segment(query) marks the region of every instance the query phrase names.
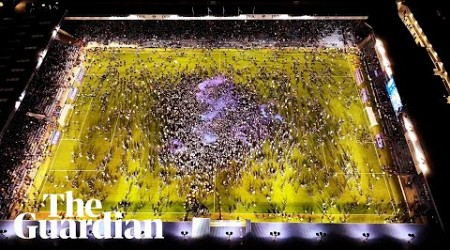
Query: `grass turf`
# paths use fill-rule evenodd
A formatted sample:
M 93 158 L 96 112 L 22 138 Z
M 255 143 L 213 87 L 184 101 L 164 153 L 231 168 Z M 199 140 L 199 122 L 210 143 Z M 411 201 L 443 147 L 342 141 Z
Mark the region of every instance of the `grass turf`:
M 158 117 L 153 117 L 149 111 L 156 102 L 149 95 L 154 85 L 178 83 L 182 72 L 194 72 L 205 78 L 224 74 L 238 84 L 242 84 L 259 93 L 261 102 L 275 100 L 280 104 L 287 103 L 280 112 L 298 133 L 297 146 L 270 151 L 268 140 L 264 142 L 265 159 L 257 162 L 250 156 L 246 166 L 231 166 L 227 169 L 215 171 L 215 192 L 199 192 L 196 197 L 208 207 L 211 219 L 249 219 L 256 221 L 360 222 L 369 223 L 382 223 L 405 211 L 401 207 L 403 200 L 396 177 L 384 173 L 380 167 L 391 163 L 389 153 L 374 147 L 374 134 L 380 131 L 380 127 L 370 127 L 354 76 L 358 61 L 356 52 L 331 49 L 313 51 L 307 48 L 295 49 L 256 49 L 252 50 L 226 49 L 203 50 L 197 49 L 140 49 L 138 53 L 132 48 L 110 49 L 86 52 L 86 75 L 82 83 L 76 83 L 79 93 L 67 120 L 67 126 L 61 127 L 62 137 L 58 144 L 51 147 L 48 155 L 39 168 L 25 210 L 33 210 L 31 206 L 42 199 L 43 193 L 61 193 L 72 190 L 75 196 L 84 199 L 96 198 L 102 200 L 104 210 L 119 210 L 125 212 L 125 217 L 138 219 L 159 218 L 169 221 L 181 220 L 189 216 L 183 207 L 191 184 L 195 182 L 194 176 L 176 176 L 176 166 L 164 166 L 157 161 L 159 143 L 158 132 L 161 128 Z M 306 106 L 314 101 L 331 116 L 320 119 Z M 325 131 L 313 134 L 307 130 L 320 122 L 326 122 Z M 285 75 L 290 82 L 289 89 L 279 89 Z M 233 168 L 244 167 L 246 171 L 239 178 Z M 39 216 L 46 217 L 47 206 L 39 208 Z M 119 71 L 106 73 L 110 62 Z M 118 113 L 129 109 L 128 119 Z M 295 67 L 304 74 L 296 78 Z M 120 201 L 126 201 L 129 206 L 117 206 Z M 162 172 L 169 172 L 170 178 L 163 178 Z M 272 72 L 272 77 L 263 77 L 267 72 Z M 112 156 L 105 160 L 107 153 Z M 276 171 L 268 171 L 271 166 Z M 95 159 L 85 157 L 94 155 Z M 106 92 L 110 97 L 105 100 Z

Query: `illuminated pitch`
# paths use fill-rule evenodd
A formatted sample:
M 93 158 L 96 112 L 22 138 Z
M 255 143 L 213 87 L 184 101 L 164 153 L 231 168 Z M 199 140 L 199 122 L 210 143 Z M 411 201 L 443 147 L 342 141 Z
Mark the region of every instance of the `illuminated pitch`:
M 123 211 L 126 218 L 148 219 L 160 218 L 166 221 L 189 220 L 193 217 L 209 217 L 213 219 L 249 219 L 253 221 L 322 222 L 348 222 L 379 223 L 404 220 L 406 211 L 397 178 L 384 172 L 382 166 L 390 165 L 391 161 L 387 148 L 383 145 L 380 126 L 376 125 L 376 117 L 369 118 L 365 110 L 372 105 L 367 79 L 361 71 L 356 74 L 359 64 L 356 50 L 295 48 L 287 49 L 145 49 L 108 47 L 84 49 L 86 73 L 81 83 L 76 83 L 78 91 L 70 109 L 62 110 L 68 114 L 59 129 L 61 135 L 40 167 L 25 209 L 31 211 L 37 208 L 43 217 L 48 209 L 39 203 L 42 193 L 61 193 L 72 190 L 75 196 L 84 199 L 96 198 L 102 200 L 104 211 Z M 357 79 L 363 82 L 358 86 Z

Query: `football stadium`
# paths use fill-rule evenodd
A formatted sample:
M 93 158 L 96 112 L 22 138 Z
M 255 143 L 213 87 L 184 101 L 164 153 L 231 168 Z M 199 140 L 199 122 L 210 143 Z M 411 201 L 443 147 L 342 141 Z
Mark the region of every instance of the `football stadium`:
M 290 233 L 269 230 L 273 227 L 348 225 L 352 228 L 371 224 L 377 231 L 402 230 L 410 225 L 409 232 L 418 232 L 438 218 L 424 175 L 430 170 L 411 119 L 405 109 L 396 86 L 395 77 L 384 43 L 367 23 L 368 16 L 321 16 L 273 14 L 241 14 L 229 16 L 214 14 L 208 6 L 206 16 L 187 16 L 151 14 L 114 16 L 71 16 L 66 12 L 57 18 L 48 17 L 50 40 L 40 55 L 37 68 L 8 119 L 0 141 L 5 176 L 1 178 L 0 218 L 12 220 L 20 213 L 34 213 L 37 220 L 48 218 L 50 209 L 47 194 L 63 194 L 70 191 L 80 200 L 99 199 L 104 211 L 122 212 L 123 218 L 137 220 L 160 219 L 167 225 L 178 225 L 173 235 L 179 234 L 179 228 L 187 228 L 182 237 L 202 238 L 226 233 L 229 241 L 234 233 L 242 238 L 248 235 L 266 234 L 272 239 L 289 237 Z M 64 204 L 58 207 L 60 218 L 66 219 Z M 312 230 L 319 241 L 327 235 Z M 413 240 L 416 234 L 409 233 L 406 239 Z M 363 233 L 362 239 L 368 240 L 370 233 Z
M 74 190 L 76 196 L 87 199 L 100 197 L 104 205 L 120 212 L 131 218 L 161 218 L 169 220 L 185 220 L 199 216 L 207 216 L 213 219 L 250 219 L 254 221 L 365 222 L 401 221 L 405 219 L 406 209 L 397 177 L 389 174 L 387 167 L 392 163 L 388 150 L 384 148 L 382 128 L 372 110 L 373 102 L 369 93 L 369 81 L 361 66 L 357 46 L 340 47 L 327 44 L 343 44 L 333 32 L 322 45 L 297 47 L 269 45 L 243 47 L 242 44 L 202 48 L 197 48 L 195 40 L 190 42 L 194 47 L 152 48 L 123 43 L 101 45 L 91 41 L 79 48 L 77 62 L 70 72 L 74 74 L 69 86 L 61 95 L 57 124 L 49 130 L 45 155 L 36 171 L 25 209 L 45 213 L 40 195 Z M 321 26 L 334 25 L 323 20 Z M 297 21 L 299 27 L 304 25 L 302 21 Z

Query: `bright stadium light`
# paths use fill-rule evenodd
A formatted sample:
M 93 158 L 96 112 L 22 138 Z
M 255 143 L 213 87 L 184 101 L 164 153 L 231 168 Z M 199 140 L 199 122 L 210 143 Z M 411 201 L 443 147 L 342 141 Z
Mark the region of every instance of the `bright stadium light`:
M 186 236 L 190 233 L 187 231 L 181 231 L 181 235 L 182 235 L 184 240 L 186 240 Z
M 391 68 L 391 64 L 388 58 L 386 50 L 381 40 L 377 39 L 376 40 L 375 48 L 379 56 L 380 61 L 383 68 L 387 75 L 390 77 L 393 75 L 393 72 Z
M 55 28 L 56 31 L 58 32 L 60 29 L 60 25 L 57 25 Z
M 327 236 L 327 233 L 320 231 L 322 232 L 317 232 L 316 235 L 317 236 L 319 241 L 323 241 L 321 240 Z
M 5 235 L 7 232 L 7 230 L 2 230 L 4 229 L 0 230 L 0 236 L 2 236 L 7 239 L 9 238 Z M 0 1 L 0 7 L 2 7 L 2 3 Z
M 20 106 L 22 101 L 23 101 L 24 97 L 25 97 L 26 91 L 23 91 L 19 97 L 19 98 L 15 103 L 15 110 L 18 110 Z
M 406 132 L 405 131 L 405 136 L 413 158 L 413 160 L 416 166 L 416 171 L 419 173 L 427 174 L 429 171 L 429 169 L 425 154 L 419 140 L 419 138 L 416 132 L 413 124 L 411 120 L 405 115 L 402 116 Z
M 36 69 L 38 69 L 42 63 L 43 61 L 43 59 L 40 55 L 37 60 L 37 64 Z
M 370 233 L 362 233 L 363 238 L 364 236 L 364 241 L 366 242 L 369 238 L 370 237 Z
M 42 52 L 38 53 L 38 57 L 37 62 L 36 69 L 40 69 L 39 68 L 41 65 L 47 53 L 47 49 L 43 50 Z
M 229 241 L 230 239 L 231 241 L 231 235 L 232 237 L 233 233 L 232 231 L 228 231 L 224 233 L 227 235 Z
M 273 241 L 276 241 L 277 240 L 277 236 L 278 237 L 282 234 L 278 231 L 272 231 L 268 234 L 273 237 Z

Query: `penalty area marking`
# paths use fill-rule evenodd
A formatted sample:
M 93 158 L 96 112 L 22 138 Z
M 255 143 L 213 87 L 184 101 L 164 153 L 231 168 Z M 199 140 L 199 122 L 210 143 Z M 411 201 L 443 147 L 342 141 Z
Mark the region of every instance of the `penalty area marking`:
M 391 191 L 389 184 L 387 180 L 387 176 L 384 174 L 383 174 L 384 176 L 383 177 L 386 189 L 387 189 L 390 199 L 390 203 L 392 206 L 394 213 L 395 211 L 395 207 L 394 205 L 395 201 L 392 196 Z
M 91 105 L 93 101 L 93 98 L 92 98 L 89 105 L 88 109 L 81 128 L 80 129 L 80 133 L 78 137 L 78 139 L 64 139 L 64 131 L 61 132 L 61 140 L 59 140 L 57 148 L 54 155 L 52 157 L 51 163 L 47 173 L 46 171 L 46 173 L 44 181 L 41 186 L 38 192 L 39 193 L 38 196 L 40 196 L 43 188 L 44 188 L 48 180 L 49 174 L 51 172 L 60 171 L 55 169 L 53 169 L 55 160 L 58 153 L 61 145 L 63 141 L 75 140 L 80 141 L 81 134 L 83 131 L 84 124 L 90 111 Z M 69 121 L 70 121 L 72 117 L 70 117 Z M 97 171 L 99 170 L 94 170 Z
M 88 116 L 89 116 L 91 106 L 94 99 L 95 98 L 91 98 L 91 100 L 89 104 L 88 109 L 87 111 L 81 127 L 80 128 L 80 132 L 78 136 L 78 139 L 76 140 L 80 140 L 82 132 L 83 132 L 83 129 Z
M 94 170 L 90 169 L 92 170 L 86 169 L 86 170 L 70 169 L 57 169 L 53 170 L 50 171 L 54 172 L 74 172 L 78 171 L 83 172 L 102 172 L 106 171 L 104 169 L 100 170 Z
M 61 141 L 81 141 L 78 139 L 61 139 Z
M 387 181 L 387 177 L 386 174 L 382 173 L 385 185 L 385 186 L 389 195 L 390 201 L 392 201 L 393 202 L 390 202 L 393 208 L 393 211 L 395 211 L 395 207 L 393 203 L 395 203 L 394 199 L 393 201 L 393 195 L 389 184 Z M 380 167 L 380 168 L 384 165 L 381 163 L 380 156 L 378 150 L 375 145 L 375 143 L 373 143 L 373 148 L 376 154 L 377 159 Z M 363 110 L 365 109 L 365 106 L 362 101 L 361 98 L 358 98 L 359 101 L 358 102 Z M 370 124 L 371 123 L 367 120 L 368 118 L 366 113 L 365 111 L 363 116 L 366 123 L 366 124 Z M 372 132 L 370 132 L 370 135 L 373 142 L 375 142 L 376 141 Z M 359 89 L 357 85 L 354 85 L 354 86 L 355 87 L 357 94 Z M 376 116 L 377 122 L 381 119 L 380 117 Z M 369 129 L 370 131 L 370 126 Z
M 38 198 L 41 194 L 42 190 L 46 184 L 48 180 L 49 174 L 49 173 L 53 171 L 54 162 L 56 158 L 56 156 L 59 151 L 60 146 L 62 142 L 61 139 L 58 143 L 58 145 L 54 155 L 51 157 L 53 158 L 50 165 L 48 170 L 45 175 L 45 178 L 39 189 L 38 194 Z M 64 133 L 62 130 L 61 134 L 61 138 L 63 137 Z

